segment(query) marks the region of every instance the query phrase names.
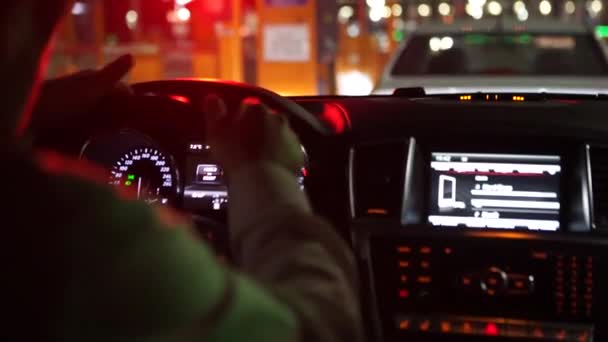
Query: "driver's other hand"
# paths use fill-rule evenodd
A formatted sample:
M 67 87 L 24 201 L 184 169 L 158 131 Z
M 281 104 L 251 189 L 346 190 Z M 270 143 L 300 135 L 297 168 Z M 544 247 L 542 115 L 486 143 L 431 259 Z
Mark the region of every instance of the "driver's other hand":
M 106 96 L 117 94 L 132 94 L 131 90 L 127 84 L 121 81 L 134 66 L 134 58 L 130 55 L 124 55 L 99 70 L 87 70 L 63 77 L 45 81 L 42 86 L 39 97 L 34 109 L 33 124 L 47 124 L 55 122 L 60 124 L 66 120 L 76 119 Z
M 263 104 L 250 101 L 244 101 L 239 112 L 230 113 L 222 99 L 215 95 L 208 95 L 204 103 L 208 142 L 214 155 L 227 171 L 229 180 L 231 172 L 257 164 L 272 163 L 295 173 L 303 166 L 303 154 L 299 140 L 291 129 L 285 117 L 281 115 L 271 113 Z

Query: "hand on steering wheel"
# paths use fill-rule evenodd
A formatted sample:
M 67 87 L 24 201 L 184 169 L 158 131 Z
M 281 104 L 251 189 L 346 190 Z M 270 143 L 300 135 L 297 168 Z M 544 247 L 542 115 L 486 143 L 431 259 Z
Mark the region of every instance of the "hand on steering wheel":
M 58 125 L 62 125 L 72 120 L 87 120 L 87 117 L 81 117 L 106 96 L 121 94 L 131 94 L 132 92 L 128 85 L 120 82 L 134 66 L 133 56 L 126 55 L 119 58 L 98 70 L 84 70 L 67 76 L 45 81 L 41 88 L 40 95 L 35 106 L 32 118 L 32 126 L 50 128 Z
M 228 177 L 230 181 L 230 173 L 256 164 L 271 163 L 279 166 L 295 174 L 304 163 L 304 157 L 298 139 L 289 126 L 287 120 L 284 116 L 270 113 L 266 107 L 259 103 L 249 104 L 244 100 L 239 113 L 229 113 L 226 104 L 217 95 L 208 95 L 204 102 L 208 143 L 212 146 L 215 156 L 228 172 Z

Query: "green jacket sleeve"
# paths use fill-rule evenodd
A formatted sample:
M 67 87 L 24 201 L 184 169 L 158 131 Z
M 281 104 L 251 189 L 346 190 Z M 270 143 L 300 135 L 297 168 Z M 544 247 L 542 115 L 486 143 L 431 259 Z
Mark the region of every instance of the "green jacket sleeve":
M 65 303 L 58 320 L 58 333 L 63 341 L 286 341 L 294 340 L 297 328 L 294 316 L 289 308 L 243 276 L 219 263 L 206 245 L 193 237 L 187 226 L 172 226 L 164 222 L 154 210 L 143 203 L 121 200 L 108 190 L 94 189 L 88 184 L 70 184 L 66 182 L 64 189 L 75 189 L 65 194 L 80 200 L 82 205 L 72 218 L 68 228 L 67 259 L 71 275 L 65 293 Z

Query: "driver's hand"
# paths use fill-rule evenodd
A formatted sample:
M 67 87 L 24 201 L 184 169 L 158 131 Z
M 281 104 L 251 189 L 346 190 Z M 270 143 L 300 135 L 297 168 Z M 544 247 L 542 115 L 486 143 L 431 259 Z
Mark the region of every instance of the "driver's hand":
M 40 94 L 34 109 L 32 119 L 32 126 L 52 127 L 54 123 L 61 124 L 70 120 L 87 119 L 80 116 L 106 96 L 117 94 L 131 94 L 131 90 L 127 84 L 120 82 L 134 66 L 133 56 L 126 55 L 119 58 L 98 70 L 87 70 L 63 77 L 45 81 L 41 87 Z
M 226 170 L 229 178 L 231 173 L 253 166 L 264 164 L 272 164 L 283 168 L 294 174 L 303 166 L 303 153 L 298 140 L 284 116 L 270 113 L 268 109 L 262 104 L 247 104 L 246 100 L 241 106 L 240 113 L 229 113 L 225 104 L 220 98 L 214 95 L 209 95 L 205 100 L 205 109 L 208 142 L 214 155 Z

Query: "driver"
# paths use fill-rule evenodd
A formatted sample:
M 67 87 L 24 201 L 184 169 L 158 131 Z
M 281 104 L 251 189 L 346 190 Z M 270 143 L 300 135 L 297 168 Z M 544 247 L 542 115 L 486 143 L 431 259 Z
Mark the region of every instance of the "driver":
M 32 110 L 48 58 L 48 42 L 63 14 L 71 4 L 66 0 L 6 0 L 0 13 L 0 71 L 7 86 L 2 89 L 2 141 L 0 153 L 3 194 L 2 282 L 3 334 L 9 340 L 115 341 L 356 341 L 361 339 L 361 325 L 355 287 L 356 279 L 354 259 L 345 243 L 328 223 L 314 215 L 296 180 L 295 171 L 302 158 L 296 138 L 283 117 L 269 114 L 262 105 L 245 107 L 240 113 L 229 113 L 221 99 L 213 96 L 206 99 L 208 135 L 217 157 L 227 170 L 231 203 L 229 217 L 232 244 L 239 268 L 233 269 L 218 262 L 208 246 L 194 238 L 188 222 L 175 213 L 120 196 L 96 180 L 94 168 L 55 154 L 35 152 L 28 146 L 25 133 L 29 123 L 59 123 L 70 118 L 44 116 L 64 108 L 66 113 L 81 109 L 113 91 L 132 64 L 131 57 L 125 57 L 99 71 L 84 73 L 44 85 L 36 111 Z

